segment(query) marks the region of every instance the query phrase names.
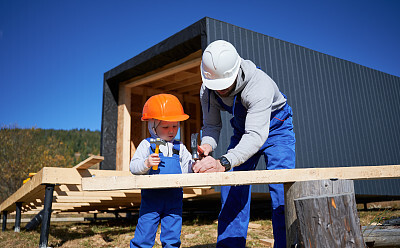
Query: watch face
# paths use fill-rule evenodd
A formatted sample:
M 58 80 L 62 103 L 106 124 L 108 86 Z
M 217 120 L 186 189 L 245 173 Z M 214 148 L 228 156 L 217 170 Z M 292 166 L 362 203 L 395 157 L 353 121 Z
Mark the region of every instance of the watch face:
M 222 165 L 225 169 L 225 171 L 227 171 L 231 169 L 231 167 L 230 163 L 226 158 L 222 156 L 220 159 L 221 166 Z

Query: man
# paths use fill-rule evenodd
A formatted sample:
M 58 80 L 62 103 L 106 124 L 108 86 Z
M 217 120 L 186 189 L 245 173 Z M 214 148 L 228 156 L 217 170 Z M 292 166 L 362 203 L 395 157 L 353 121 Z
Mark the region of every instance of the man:
M 196 163 L 193 167 L 194 172 L 202 173 L 207 172 L 241 171 L 254 170 L 261 155 L 264 155 L 267 169 L 271 170 L 280 169 L 290 169 L 295 167 L 295 136 L 293 131 L 291 107 L 286 103 L 286 98 L 279 90 L 275 82 L 265 73 L 256 67 L 253 62 L 241 58 L 232 44 L 222 40 L 217 40 L 210 44 L 203 53 L 201 67 L 201 74 L 203 82 L 200 92 L 200 97 L 203 113 L 203 134 L 201 146 L 206 157 Z M 218 221 L 218 232 L 217 247 L 245 247 L 250 213 L 251 185 L 243 186 L 227 186 L 221 187 L 221 196 L 222 206 Z M 272 202 L 272 218 L 275 243 L 274 247 L 286 247 L 286 239 L 284 209 L 284 190 L 282 184 L 269 185 Z M 222 126 L 220 111 L 227 111 L 232 115 L 231 124 L 233 128 L 233 133 L 227 153 L 216 160 L 207 155 L 216 148 Z

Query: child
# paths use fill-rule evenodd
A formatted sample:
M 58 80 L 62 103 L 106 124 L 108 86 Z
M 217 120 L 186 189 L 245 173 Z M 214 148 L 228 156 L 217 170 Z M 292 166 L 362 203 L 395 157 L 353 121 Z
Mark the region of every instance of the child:
M 150 144 L 150 138 L 143 140 L 139 145 L 130 163 L 130 172 L 137 175 L 146 174 L 173 174 L 188 173 L 192 172 L 192 159 L 191 154 L 182 143 L 174 140 L 179 128 L 179 122 L 187 119 L 190 117 L 184 113 L 183 108 L 179 101 L 175 96 L 168 94 L 159 94 L 148 99 L 144 106 L 142 116 L 142 121 L 148 121 L 148 128 L 152 138 L 160 138 L 167 143 L 159 147 L 160 154 L 154 153 L 155 149 L 155 144 Z M 141 194 L 141 203 L 139 217 L 134 236 L 130 243 L 130 247 L 153 247 L 159 222 L 161 221 L 161 231 L 160 238 L 163 247 L 179 247 L 181 243 L 180 239 L 182 222 L 182 205 L 183 193 L 182 188 L 169 188 L 167 189 L 142 189 Z M 159 166 L 156 170 L 152 166 Z

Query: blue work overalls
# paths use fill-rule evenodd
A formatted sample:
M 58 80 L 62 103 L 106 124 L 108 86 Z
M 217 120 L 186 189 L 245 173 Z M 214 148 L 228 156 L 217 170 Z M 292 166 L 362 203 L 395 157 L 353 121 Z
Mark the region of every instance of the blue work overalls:
M 283 108 L 271 113 L 269 134 L 268 138 L 259 151 L 244 163 L 239 166 L 233 168 L 234 171 L 246 171 L 255 169 L 261 155 L 264 155 L 266 166 L 268 170 L 284 169 L 290 169 L 295 168 L 295 135 L 293 130 L 292 117 L 292 109 L 287 103 Z M 245 247 L 250 214 L 251 189 L 251 185 L 244 185 L 242 186 L 225 186 L 221 187 L 221 198 L 222 204 L 221 211 L 218 218 L 218 234 L 217 247 Z M 284 207 L 284 191 L 283 184 L 270 184 L 269 189 L 272 201 L 272 217 L 274 240 L 275 240 L 274 247 L 286 247 L 286 237 Z M 228 150 L 234 148 L 239 142 L 242 136 L 245 132 L 245 122 L 247 113 L 247 109 L 241 104 L 241 92 L 234 97 L 233 107 L 228 106 L 214 93 L 220 105 L 233 116 L 230 122 L 234 130 Z
M 182 188 L 170 188 L 166 189 L 141 189 L 141 203 L 138 222 L 133 239 L 131 238 L 130 247 L 153 247 L 159 222 L 161 221 L 161 230 L 160 239 L 163 247 L 180 247 L 181 242 L 180 239 L 182 223 L 182 206 L 183 192 Z M 165 157 L 161 152 L 159 155 L 161 161 L 157 170 L 150 169 L 150 174 L 181 174 L 182 172 L 179 158 L 180 142 L 174 140 L 173 157 Z M 151 144 L 150 149 L 150 153 L 154 153 L 155 145 Z

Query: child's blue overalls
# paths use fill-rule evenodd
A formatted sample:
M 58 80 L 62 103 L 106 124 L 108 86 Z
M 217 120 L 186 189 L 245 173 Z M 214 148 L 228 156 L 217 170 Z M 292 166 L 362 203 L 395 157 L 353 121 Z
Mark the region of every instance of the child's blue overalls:
M 239 166 L 233 168 L 234 171 L 246 171 L 255 169 L 261 155 L 263 154 L 268 170 L 285 169 L 290 169 L 295 168 L 295 135 L 293 130 L 292 117 L 292 109 L 287 103 L 283 108 L 271 113 L 269 134 L 268 138 L 259 151 L 244 163 Z M 222 205 L 218 220 L 218 234 L 217 247 L 245 247 L 250 213 L 251 189 L 251 185 L 245 185 L 241 186 L 225 186 L 221 187 L 221 197 Z M 284 191 L 283 184 L 270 184 L 269 189 L 272 201 L 272 218 L 274 239 L 275 239 L 274 247 L 286 247 L 286 237 L 284 207 Z M 228 150 L 234 148 L 239 142 L 242 136 L 245 132 L 245 122 L 247 113 L 247 109 L 241 104 L 241 92 L 235 96 L 233 106 L 228 106 L 214 93 L 219 104 L 232 115 L 231 124 L 234 130 Z
M 141 203 L 139 217 L 134 236 L 130 243 L 130 247 L 153 247 L 159 222 L 161 221 L 161 230 L 160 239 L 163 247 L 180 247 L 181 242 L 180 239 L 182 223 L 182 207 L 183 193 L 182 188 L 171 188 L 167 189 L 141 189 Z M 179 157 L 180 142 L 174 140 L 173 157 L 165 157 L 161 152 L 159 155 L 161 161 L 157 170 L 150 169 L 150 174 L 182 174 Z M 155 145 L 151 144 L 150 149 L 150 153 L 154 153 Z

